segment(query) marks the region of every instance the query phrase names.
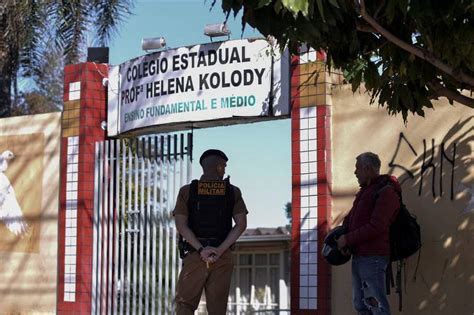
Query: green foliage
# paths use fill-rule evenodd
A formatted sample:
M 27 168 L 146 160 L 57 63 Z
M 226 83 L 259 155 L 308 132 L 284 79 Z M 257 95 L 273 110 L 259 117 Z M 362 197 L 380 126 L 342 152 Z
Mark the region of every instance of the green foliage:
M 134 0 L 71 0 L 59 1 L 49 0 L 41 1 L 19 0 L 1 0 L 0 5 L 0 117 L 9 116 L 11 107 L 12 93 L 16 99 L 19 94 L 17 90 L 17 77 L 32 79 L 41 84 L 38 80 L 48 54 L 53 50 L 61 50 L 64 54 L 61 58 L 66 64 L 78 62 L 85 47 L 85 35 L 92 33 L 92 38 L 96 38 L 94 45 L 103 46 L 115 31 L 119 22 L 126 16 L 130 14 L 130 10 L 133 6 Z M 34 90 L 35 95 L 40 95 L 39 90 Z
M 52 112 L 61 110 L 63 102 L 63 71 L 64 65 L 62 57 L 63 53 L 62 50 L 53 47 L 45 53 L 41 61 L 37 63 L 38 70 L 30 75 L 34 82 L 27 85 L 15 96 L 15 100 L 12 105 L 12 116 L 43 113 Z
M 289 224 L 291 227 L 292 219 L 292 204 L 291 202 L 287 202 L 284 207 L 285 214 L 286 218 L 289 220 Z
M 451 102 L 455 100 L 469 107 L 474 107 L 474 99 L 460 94 L 461 90 L 474 90 L 474 6 L 470 0 L 437 1 L 433 0 L 381 0 L 377 1 L 317 0 L 222 0 L 222 9 L 226 13 L 243 11 L 242 23 L 257 28 L 264 36 L 273 35 L 282 47 L 289 47 L 291 52 L 296 53 L 303 42 L 317 50 L 324 50 L 327 54 L 329 67 L 343 69 L 345 77 L 354 90 L 364 84 L 371 96 L 371 100 L 386 108 L 390 114 L 401 113 L 405 121 L 409 113 L 424 115 L 425 108 L 432 108 L 431 100 L 446 96 Z
M 302 0 L 281 0 L 283 6 L 287 8 L 293 15 L 295 18 L 300 12 L 307 17 L 308 13 L 308 8 L 309 4 L 308 1 Z

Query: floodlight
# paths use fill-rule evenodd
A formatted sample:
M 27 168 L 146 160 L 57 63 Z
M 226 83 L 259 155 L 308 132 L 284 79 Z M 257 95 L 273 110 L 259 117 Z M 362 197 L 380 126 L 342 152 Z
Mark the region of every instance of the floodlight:
M 164 37 L 157 37 L 153 38 L 148 38 L 142 39 L 142 44 L 141 42 L 142 50 L 146 51 L 153 50 L 157 50 L 162 48 L 166 46 L 166 42 Z
M 204 35 L 208 36 L 212 39 L 213 37 L 228 36 L 229 39 L 230 37 L 231 31 L 228 29 L 226 23 L 220 23 L 218 24 L 207 24 L 204 29 Z

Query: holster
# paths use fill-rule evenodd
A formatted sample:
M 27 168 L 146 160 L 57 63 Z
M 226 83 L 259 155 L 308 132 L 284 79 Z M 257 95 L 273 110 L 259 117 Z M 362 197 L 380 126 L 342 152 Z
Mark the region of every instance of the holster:
M 179 254 L 181 259 L 183 259 L 187 254 L 192 252 L 196 250 L 187 242 L 180 236 L 179 238 L 178 245 Z
M 178 247 L 180 258 L 183 259 L 186 255 L 195 251 L 197 250 L 181 237 L 181 235 L 180 235 L 178 243 Z M 211 246 L 212 247 L 217 247 L 222 243 L 219 239 L 211 238 L 198 238 L 198 239 L 203 247 Z

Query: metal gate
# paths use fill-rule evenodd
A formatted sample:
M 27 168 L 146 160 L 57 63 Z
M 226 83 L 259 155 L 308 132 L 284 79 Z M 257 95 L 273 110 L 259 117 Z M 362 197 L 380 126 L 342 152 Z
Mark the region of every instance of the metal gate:
M 177 251 L 177 234 L 172 214 L 179 187 L 191 181 L 192 133 L 162 136 L 150 136 L 133 139 L 119 139 L 96 143 L 95 154 L 94 209 L 94 222 L 92 303 L 91 314 L 174 314 L 174 294 L 180 267 Z

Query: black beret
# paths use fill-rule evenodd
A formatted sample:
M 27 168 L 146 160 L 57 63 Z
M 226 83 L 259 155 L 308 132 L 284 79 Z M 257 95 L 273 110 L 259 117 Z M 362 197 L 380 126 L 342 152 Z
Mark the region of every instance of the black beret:
M 201 156 L 199 162 L 201 165 L 202 167 L 202 161 L 206 158 L 210 156 L 217 156 L 223 159 L 227 162 L 228 161 L 228 157 L 225 154 L 225 153 L 219 150 L 215 149 L 208 149 L 210 150 L 206 150 Z

